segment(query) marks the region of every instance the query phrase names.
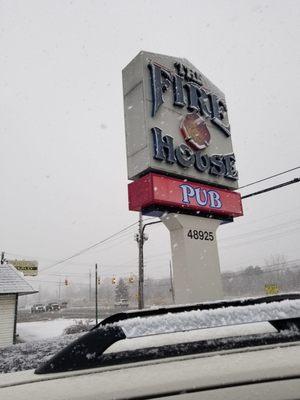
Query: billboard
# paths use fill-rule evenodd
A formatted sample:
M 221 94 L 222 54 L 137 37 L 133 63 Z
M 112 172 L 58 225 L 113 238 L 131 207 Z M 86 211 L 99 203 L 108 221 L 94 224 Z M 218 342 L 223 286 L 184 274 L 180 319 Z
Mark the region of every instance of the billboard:
M 238 187 L 238 174 L 235 163 L 235 156 L 233 152 L 230 127 L 224 93 L 219 89 L 192 64 L 184 59 L 146 52 L 140 52 L 123 70 L 124 109 L 127 153 L 128 179 L 135 180 L 149 172 L 155 172 L 180 178 L 185 178 L 215 186 L 227 188 L 232 190 Z
M 34 260 L 28 261 L 30 260 L 18 260 L 14 259 L 16 260 L 8 260 L 8 263 L 14 266 L 16 269 L 24 274 L 24 276 L 36 276 L 38 273 L 38 262 Z

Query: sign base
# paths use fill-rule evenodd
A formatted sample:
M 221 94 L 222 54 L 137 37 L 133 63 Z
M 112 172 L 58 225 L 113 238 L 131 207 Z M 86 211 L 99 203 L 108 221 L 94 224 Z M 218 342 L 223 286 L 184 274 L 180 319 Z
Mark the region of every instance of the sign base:
M 182 214 L 170 213 L 160 218 L 170 232 L 172 255 L 175 302 L 177 304 L 185 304 L 211 300 L 219 300 L 223 298 L 223 294 L 216 235 L 216 231 L 222 221 L 214 219 Z

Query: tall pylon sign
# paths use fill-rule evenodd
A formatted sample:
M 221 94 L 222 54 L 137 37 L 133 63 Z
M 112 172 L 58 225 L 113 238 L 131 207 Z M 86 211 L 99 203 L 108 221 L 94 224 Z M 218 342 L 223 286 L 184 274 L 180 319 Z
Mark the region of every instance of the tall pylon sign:
M 235 156 L 232 146 L 231 133 L 226 103 L 224 94 L 187 60 L 142 51 L 123 69 L 123 81 L 128 177 L 132 182 L 128 185 L 129 209 L 160 217 L 170 232 L 172 255 L 175 299 L 175 303 L 187 303 L 223 298 L 216 234 L 217 229 L 221 223 L 232 222 L 234 217 L 242 216 L 243 212 L 240 194 L 234 191 L 238 186 L 238 175 Z

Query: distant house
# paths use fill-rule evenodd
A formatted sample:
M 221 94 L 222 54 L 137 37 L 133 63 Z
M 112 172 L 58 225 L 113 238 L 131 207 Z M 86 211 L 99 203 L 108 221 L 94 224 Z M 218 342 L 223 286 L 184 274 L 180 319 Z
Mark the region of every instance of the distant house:
M 21 275 L 14 267 L 4 262 L 3 264 L 0 264 L 0 347 L 8 346 L 15 343 L 16 333 L 17 314 L 18 302 L 18 296 L 23 295 L 32 294 L 37 292 Z

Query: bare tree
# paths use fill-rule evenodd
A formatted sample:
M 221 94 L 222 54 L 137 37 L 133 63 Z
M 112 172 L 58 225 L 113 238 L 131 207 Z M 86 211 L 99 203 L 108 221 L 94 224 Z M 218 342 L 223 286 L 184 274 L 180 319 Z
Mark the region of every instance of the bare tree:
M 281 270 L 285 268 L 287 264 L 287 261 L 285 255 L 281 254 L 275 254 L 277 255 L 272 255 L 267 259 L 265 259 L 265 267 L 267 267 L 269 269 L 276 269 Z

